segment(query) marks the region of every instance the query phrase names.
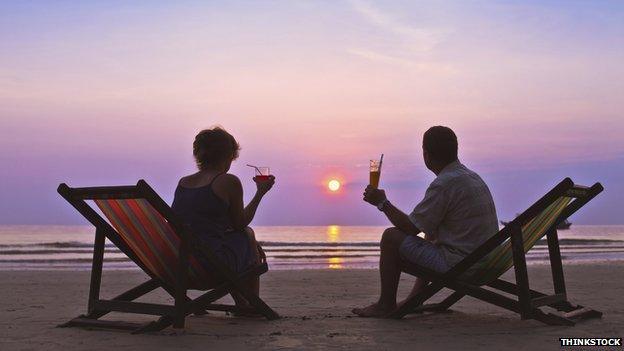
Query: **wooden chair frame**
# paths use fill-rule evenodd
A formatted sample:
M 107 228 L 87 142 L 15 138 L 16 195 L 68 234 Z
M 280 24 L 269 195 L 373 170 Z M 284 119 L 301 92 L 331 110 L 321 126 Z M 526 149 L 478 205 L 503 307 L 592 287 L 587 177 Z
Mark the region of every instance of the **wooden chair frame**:
M 195 314 L 205 314 L 207 310 L 213 310 L 235 312 L 251 312 L 241 311 L 232 305 L 214 304 L 213 302 L 232 292 L 240 293 L 252 306 L 252 310 L 272 321 L 280 316 L 266 304 L 258 295 L 244 287 L 241 282 L 249 277 L 258 276 L 269 270 L 266 261 L 240 274 L 234 273 L 217 258 L 209 247 L 201 244 L 189 227 L 182 224 L 165 201 L 143 180 L 139 180 L 137 184 L 132 186 L 118 186 L 71 188 L 64 183 L 59 185 L 58 193 L 64 198 L 96 228 L 87 313 L 59 326 L 70 327 L 76 326 L 130 330 L 134 333 L 139 333 L 162 330 L 172 325 L 176 329 L 184 328 L 186 315 Z M 96 211 L 85 201 L 100 199 L 127 199 L 130 198 L 145 198 L 158 213 L 165 218 L 180 239 L 179 256 L 176 282 L 172 284 L 161 280 L 143 264 L 114 228 Z M 100 290 L 106 238 L 111 242 L 149 276 L 149 280 L 109 300 L 100 299 Z M 221 281 L 202 295 L 193 300 L 187 296 L 188 287 L 189 259 L 191 245 L 198 247 L 206 259 L 214 268 Z M 98 319 L 113 311 L 161 316 L 158 320 L 145 324 L 141 324 L 102 320 Z M 134 300 L 158 288 L 162 288 L 174 298 L 174 306 L 170 305 L 136 302 Z
M 590 187 L 575 185 L 570 178 L 565 178 L 549 192 L 483 244 L 448 271 L 442 274 L 408 262 L 403 262 L 401 271 L 430 281 L 421 292 L 413 297 L 390 315 L 394 318 L 401 318 L 410 313 L 418 313 L 426 311 L 441 312 L 448 309 L 466 295 L 479 299 L 520 314 L 521 319 L 534 319 L 550 325 L 574 325 L 577 320 L 588 318 L 600 318 L 603 313 L 578 305 L 574 305 L 567 300 L 567 296 L 557 231 L 557 225 L 573 214 L 603 190 L 602 184 L 596 183 Z M 564 209 L 553 225 L 546 232 L 554 290 L 554 294 L 549 295 L 530 289 L 521 227 L 538 215 L 562 195 L 575 198 Z M 460 279 L 460 275 L 509 238 L 511 241 L 516 284 L 500 279 L 496 279 L 485 284 L 489 289 L 485 289 L 480 284 Z M 444 288 L 455 291 L 439 303 L 424 305 L 424 302 Z M 563 316 L 552 313 L 547 314 L 539 308 L 547 306 L 564 313 Z M 491 289 L 513 295 L 516 299 L 506 296 Z

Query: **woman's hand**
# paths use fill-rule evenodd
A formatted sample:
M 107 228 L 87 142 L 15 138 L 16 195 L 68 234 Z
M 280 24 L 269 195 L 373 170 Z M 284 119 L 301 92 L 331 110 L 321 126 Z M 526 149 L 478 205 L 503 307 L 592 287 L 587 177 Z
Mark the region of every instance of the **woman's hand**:
M 256 184 L 257 188 L 257 193 L 261 196 L 265 195 L 273 186 L 275 183 L 275 177 L 271 174 L 268 179 L 259 179 L 258 177 L 254 177 L 253 179 Z

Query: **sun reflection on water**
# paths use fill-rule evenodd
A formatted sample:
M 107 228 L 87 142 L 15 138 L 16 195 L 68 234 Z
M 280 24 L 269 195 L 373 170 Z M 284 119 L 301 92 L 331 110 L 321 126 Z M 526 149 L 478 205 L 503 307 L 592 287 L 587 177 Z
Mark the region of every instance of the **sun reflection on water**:
M 328 268 L 331 269 L 339 269 L 343 268 L 344 259 L 340 257 L 330 257 L 332 258 L 328 258 Z
M 337 225 L 331 225 L 327 227 L 326 235 L 327 233 L 327 241 L 330 242 L 338 242 L 340 239 L 340 231 L 341 227 Z
M 327 242 L 335 243 L 340 241 L 341 227 L 337 225 L 331 225 L 327 227 L 326 236 L 327 234 Z M 343 268 L 344 258 L 336 256 L 337 257 L 332 257 L 328 258 L 328 269 L 339 269 Z M 341 251 L 336 251 L 335 254 L 340 255 L 344 253 Z

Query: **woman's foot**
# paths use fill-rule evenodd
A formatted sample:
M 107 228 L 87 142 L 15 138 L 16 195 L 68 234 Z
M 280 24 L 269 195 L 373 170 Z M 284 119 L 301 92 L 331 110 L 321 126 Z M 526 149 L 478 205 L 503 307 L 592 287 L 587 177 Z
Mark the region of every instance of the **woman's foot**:
M 392 312 L 396 309 L 396 305 L 388 306 L 382 305 L 378 303 L 375 303 L 369 306 L 361 308 L 355 308 L 351 311 L 361 317 L 380 318 L 384 318 L 388 316 Z
M 257 312 L 255 308 L 250 305 L 251 304 L 245 303 L 247 304 L 236 304 L 236 306 L 237 310 L 232 312 L 231 314 L 236 317 L 257 317 L 262 315 L 258 312 Z

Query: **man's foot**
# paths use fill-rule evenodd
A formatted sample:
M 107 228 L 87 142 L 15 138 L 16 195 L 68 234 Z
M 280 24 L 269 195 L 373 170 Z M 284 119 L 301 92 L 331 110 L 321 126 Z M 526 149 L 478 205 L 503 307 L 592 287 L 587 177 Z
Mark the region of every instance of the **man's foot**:
M 397 308 L 400 308 L 401 307 L 407 302 L 414 296 L 417 294 L 412 295 L 411 293 L 410 295 L 403 300 L 401 301 L 397 304 Z
M 384 318 L 396 309 L 396 305 L 392 306 L 383 306 L 377 303 L 368 306 L 363 308 L 355 308 L 351 311 L 361 317 L 380 318 Z
M 412 290 L 406 298 L 401 301 L 397 304 L 397 308 L 399 308 L 401 307 L 408 301 L 413 297 L 417 295 L 421 292 L 424 287 L 425 286 L 420 285 L 417 283 L 416 283 Z

